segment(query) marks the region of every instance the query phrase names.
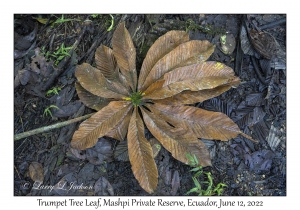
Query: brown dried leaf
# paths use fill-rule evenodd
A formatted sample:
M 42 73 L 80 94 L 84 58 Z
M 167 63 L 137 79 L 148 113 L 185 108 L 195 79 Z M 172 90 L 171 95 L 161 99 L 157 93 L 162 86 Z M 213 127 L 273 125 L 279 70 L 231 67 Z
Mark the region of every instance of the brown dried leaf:
M 144 94 L 147 95 L 158 89 L 162 88 L 165 82 L 165 80 L 161 79 L 153 83 L 148 87 L 146 91 L 144 91 Z
M 193 40 L 179 45 L 173 50 L 160 59 L 154 66 L 151 70 L 142 86 L 140 90 L 142 91 L 146 89 L 153 83 L 162 77 L 166 73 L 176 68 L 202 62 L 208 59 L 213 52 L 215 47 L 214 45 L 207 41 Z
M 267 59 L 271 59 L 274 55 L 276 50 L 276 43 L 274 37 L 268 33 L 264 32 L 259 32 L 253 29 L 252 29 L 249 34 L 250 34 L 251 41 L 255 49 L 262 55 Z
M 95 95 L 84 89 L 80 84 L 81 83 L 76 82 L 75 85 L 78 96 L 81 102 L 83 102 L 86 106 L 90 108 L 98 111 L 104 107 L 108 105 L 111 100 L 109 99 L 98 96 Z
M 184 91 L 180 93 L 169 98 L 167 98 L 159 100 L 154 100 L 155 103 L 159 103 L 169 105 L 175 105 L 192 104 L 205 101 L 205 100 L 216 97 L 217 96 L 228 90 L 233 86 L 237 86 L 240 82 L 239 78 L 236 80 L 231 82 L 226 85 L 219 86 L 215 88 L 211 89 L 207 89 L 198 91 Z
M 124 101 L 112 101 L 105 107 L 92 116 L 92 117 L 81 123 L 79 128 L 74 134 L 70 145 L 74 148 L 82 150 L 89 148 L 95 145 L 98 140 L 98 138 L 103 136 L 111 130 L 115 126 L 121 121 L 123 120 L 131 108 L 132 106 L 130 102 Z
M 193 79 L 198 79 L 215 76 L 216 77 L 227 77 L 229 78 L 234 77 L 234 71 L 229 67 L 219 62 L 213 61 L 206 61 L 208 62 L 203 62 L 191 65 L 178 68 L 165 74 L 163 78 L 164 78 L 165 82 L 164 86 L 171 84 L 175 82 Z
M 32 162 L 29 167 L 29 174 L 31 179 L 36 182 L 43 182 L 44 178 L 44 172 L 42 164 L 41 164 L 37 162 Z
M 178 68 L 165 74 L 163 78 L 165 82 L 162 87 L 147 95 L 143 98 L 147 98 L 155 100 L 160 99 L 167 98 L 186 90 L 195 91 L 217 88 L 215 87 L 225 85 L 235 81 L 239 80 L 234 74 L 233 70 L 229 67 L 222 64 L 218 62 L 212 61 L 208 61 L 210 62 L 205 62 L 188 66 Z M 149 92 L 147 88 L 145 93 Z M 153 85 L 157 83 L 156 81 Z
M 149 193 L 152 193 L 155 189 L 157 185 L 158 181 L 158 173 L 156 165 L 154 160 L 153 153 L 150 143 L 147 140 L 144 135 L 144 125 L 142 120 L 138 113 L 138 109 L 135 108 L 129 123 L 128 134 L 127 139 L 128 137 L 128 149 L 129 159 L 131 163 L 133 173 L 142 188 Z
M 97 48 L 95 55 L 95 60 L 96 66 L 107 79 L 116 83 L 120 83 L 125 87 L 117 86 L 120 88 L 124 89 L 123 93 L 127 95 L 129 95 L 129 86 L 127 89 L 126 83 L 124 80 L 124 76 L 120 74 L 119 69 L 117 65 L 116 60 L 113 54 L 113 50 L 103 45 L 102 45 Z
M 133 42 L 128 31 L 125 27 L 125 22 L 122 22 L 116 29 L 113 35 L 112 39 L 113 53 L 116 59 L 118 65 L 128 84 L 134 92 L 136 89 L 137 82 L 136 59 L 136 50 L 134 46 Z
M 113 81 L 118 79 L 117 64 L 113 54 L 113 50 L 108 47 L 104 46 L 105 45 L 101 45 L 96 49 L 95 56 L 95 61 L 97 69 L 99 69 L 101 72 L 108 80 Z
M 153 135 L 163 146 L 165 148 L 171 153 L 173 157 L 182 162 L 186 164 L 190 164 L 190 160 L 187 158 L 187 154 L 195 155 L 199 161 L 202 166 L 210 166 L 211 164 L 209 153 L 205 146 L 203 142 L 202 142 L 196 138 L 183 139 L 179 136 L 172 132 L 173 127 L 168 124 L 168 123 L 157 116 L 150 112 L 145 109 L 141 109 L 143 115 L 144 121 L 147 127 Z
M 158 117 L 162 120 L 168 123 L 168 125 L 172 125 L 171 126 L 169 129 L 170 132 L 178 138 L 182 139 L 183 140 L 195 139 L 198 137 L 192 132 L 188 132 L 186 131 L 190 131 L 189 125 L 185 123 L 183 123 L 175 117 L 164 112 L 158 109 L 154 106 L 150 104 L 146 104 L 145 107 L 147 107 L 154 115 Z
M 148 99 L 152 99 L 154 100 L 167 98 L 177 94 L 185 90 L 196 91 L 215 88 L 215 87 L 229 83 L 233 80 L 235 79 L 235 77 L 231 78 L 229 78 L 226 76 L 220 77 L 222 76 L 212 76 L 203 78 L 196 79 L 192 79 L 176 82 L 173 83 L 156 90 L 143 98 Z
M 127 114 L 123 120 L 118 123 L 115 127 L 106 134 L 104 135 L 115 139 L 116 139 L 120 141 L 124 141 L 125 138 L 128 130 L 128 127 L 131 116 L 130 114 Z M 131 113 L 131 110 L 128 112 Z
M 148 107 L 150 107 L 153 109 L 157 109 L 162 113 L 166 115 L 171 116 L 173 120 L 169 123 L 176 123 L 176 121 L 180 121 L 183 124 L 198 138 L 212 139 L 226 141 L 236 137 L 236 136 L 240 134 L 252 140 L 252 138 L 241 132 L 238 126 L 226 115 L 222 113 L 209 111 L 204 110 L 196 107 L 188 106 L 169 106 L 157 103 Z
M 114 158 L 119 161 L 129 161 L 128 150 L 127 141 L 123 141 L 119 143 L 116 147 L 114 153 Z
M 189 37 L 187 33 L 184 31 L 177 31 L 173 30 L 168 32 L 164 35 L 158 38 L 151 47 L 147 53 L 147 54 L 143 62 L 140 73 L 138 83 L 138 89 L 140 90 L 149 73 L 153 67 L 159 60 L 160 59 L 174 49 L 179 45 L 185 42 L 189 41 Z
M 78 65 L 76 66 L 75 75 L 77 78 L 81 86 L 86 90 L 90 92 L 95 95 L 106 98 L 122 98 L 126 96 L 126 92 L 124 92 L 124 88 L 120 83 L 114 82 L 107 80 L 101 72 L 97 69 L 86 63 L 82 63 L 84 64 Z

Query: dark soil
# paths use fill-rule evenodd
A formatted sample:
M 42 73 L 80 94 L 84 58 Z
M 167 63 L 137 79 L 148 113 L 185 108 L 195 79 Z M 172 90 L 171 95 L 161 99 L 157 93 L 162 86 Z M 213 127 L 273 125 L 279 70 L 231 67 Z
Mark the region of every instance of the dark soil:
M 126 27 L 132 36 L 137 52 L 137 67 L 140 67 L 148 49 L 158 37 L 171 30 L 188 30 L 191 39 L 207 40 L 217 45 L 216 49 L 210 59 L 221 62 L 233 68 L 237 76 L 243 81 L 237 88 L 233 88 L 217 97 L 195 105 L 202 108 L 225 113 L 237 124 L 243 132 L 259 140 L 257 144 L 240 136 L 227 142 L 202 140 L 209 149 L 212 160 L 212 167 L 203 168 L 205 172 L 210 172 L 215 186 L 220 182 L 227 185 L 221 195 L 228 196 L 250 195 L 261 196 L 286 196 L 286 67 L 285 62 L 286 34 L 285 15 L 210 15 L 170 15 L 137 15 L 114 15 L 114 27 L 122 21 L 126 21 Z M 94 112 L 80 102 L 74 86 L 76 79 L 74 75 L 75 66 L 84 62 L 94 65 L 94 54 L 97 47 L 101 44 L 111 47 L 111 40 L 114 29 L 107 31 L 111 24 L 109 15 L 99 15 L 95 17 L 88 15 L 64 15 L 64 22 L 53 24 L 62 15 L 15 15 L 15 49 L 14 130 L 16 134 L 61 122 Z M 119 141 L 103 137 L 94 148 L 76 154 L 69 148 L 71 137 L 81 122 L 77 122 L 67 126 L 14 141 L 14 196 L 33 195 L 97 195 L 134 196 L 149 195 L 139 185 L 132 172 L 130 163 L 124 158 L 114 153 Z M 194 172 L 189 172 L 192 168 L 174 159 L 163 147 L 155 159 L 159 173 L 159 183 L 153 195 L 184 195 L 195 186 L 192 179 Z M 249 28 L 266 31 L 278 41 L 266 40 L 266 45 L 254 49 L 248 42 L 252 50 L 246 50 L 239 40 L 246 41 L 240 29 L 243 25 Z M 220 46 L 220 34 L 231 34 L 237 44 L 230 56 L 223 53 Z M 34 161 L 42 164 L 43 184 L 38 186 L 30 177 L 29 167 Z M 72 190 L 68 191 L 57 188 L 53 190 L 42 189 L 42 186 L 57 186 L 62 183 L 90 186 L 90 189 Z M 49 52 L 53 55 L 63 43 L 65 47 L 76 46 L 75 50 L 61 60 L 44 53 Z M 51 104 L 60 108 L 50 108 L 52 115 L 44 113 Z M 59 87 L 58 94 L 52 93 L 46 95 L 47 91 Z M 207 181 L 207 177 L 203 175 L 199 178 L 200 182 Z M 44 56 L 34 56 L 38 48 Z M 247 30 L 246 37 L 255 36 Z M 147 134 L 148 139 L 153 136 Z M 45 21 L 43 25 L 40 21 Z

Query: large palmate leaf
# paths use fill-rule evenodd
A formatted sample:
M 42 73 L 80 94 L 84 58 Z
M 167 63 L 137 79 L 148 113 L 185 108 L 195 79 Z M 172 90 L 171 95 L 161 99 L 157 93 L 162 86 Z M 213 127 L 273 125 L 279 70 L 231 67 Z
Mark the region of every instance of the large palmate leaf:
M 202 62 L 208 59 L 214 50 L 214 46 L 207 41 L 192 40 L 181 44 L 174 49 L 159 60 L 154 66 L 151 70 L 142 86 L 140 90 L 142 91 L 149 87 L 152 83 L 159 79 L 166 73 L 176 68 Z
M 136 50 L 134 46 L 133 42 L 128 31 L 125 27 L 125 23 L 123 22 L 117 27 L 115 31 L 112 39 L 113 53 L 117 61 L 118 66 L 119 66 L 122 73 L 125 77 L 128 86 L 130 86 L 133 91 L 136 91 L 137 80 L 136 61 Z
M 231 68 L 215 61 L 206 61 L 214 51 L 215 46 L 207 41 L 194 40 L 190 41 L 187 33 L 183 31 L 171 31 L 160 37 L 149 50 L 142 65 L 138 80 L 135 61 L 136 51 L 129 33 L 125 27 L 125 23 L 121 23 L 115 30 L 112 40 L 112 49 L 102 45 L 96 50 L 95 59 L 97 69 L 86 63 L 77 66 L 75 74 L 77 78 L 76 89 L 80 100 L 89 107 L 98 111 L 89 119 L 83 122 L 73 136 L 71 146 L 77 149 L 84 150 L 95 145 L 99 137 L 106 136 L 114 138 L 121 141 L 125 140 L 127 135 L 128 153 L 133 173 L 142 188 L 150 194 L 154 191 L 158 182 L 158 171 L 154 159 L 153 148 L 150 141 L 145 138 L 144 131 L 144 123 L 155 138 L 178 160 L 187 164 L 191 164 L 189 156 L 195 156 L 201 166 L 211 166 L 210 155 L 205 145 L 199 138 L 226 141 L 235 137 L 240 134 L 252 140 L 250 136 L 244 134 L 234 122 L 224 114 L 216 112 L 207 111 L 193 106 L 186 105 L 206 100 L 219 95 L 232 87 L 238 87 L 240 80 Z
M 74 134 L 72 139 L 71 146 L 74 148 L 82 150 L 94 146 L 98 140 L 98 138 L 103 136 L 107 133 L 122 120 L 123 120 L 127 113 L 128 113 L 132 106 L 130 102 L 122 101 L 112 101 L 105 107 L 99 111 L 90 118 L 82 123 L 79 128 Z
M 137 110 L 139 109 L 135 108 L 129 123 L 128 134 L 127 139 L 128 137 L 128 149 L 129 159 L 132 166 L 132 170 L 135 177 L 139 182 L 140 186 L 144 189 L 149 193 L 153 192 L 158 182 L 157 177 L 158 177 L 158 173 L 156 165 L 154 159 L 151 145 L 144 135 L 144 125 L 142 120 Z

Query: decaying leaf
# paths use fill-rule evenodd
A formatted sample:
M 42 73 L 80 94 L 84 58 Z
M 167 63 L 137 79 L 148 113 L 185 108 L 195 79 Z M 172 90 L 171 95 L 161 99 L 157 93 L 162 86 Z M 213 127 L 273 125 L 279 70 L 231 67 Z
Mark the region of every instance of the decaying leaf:
M 172 181 L 171 185 L 172 184 L 171 196 L 172 194 L 173 196 L 177 194 L 176 193 L 178 189 L 180 186 L 180 179 L 179 174 L 177 170 L 175 170 L 173 174 Z
M 252 29 L 249 34 L 250 34 L 251 41 L 255 49 L 262 55 L 267 59 L 271 59 L 275 53 L 276 47 L 276 43 L 274 37 L 272 37 L 269 33 L 265 32 L 259 32 L 253 29 Z
M 128 141 L 123 141 L 119 143 L 116 147 L 114 153 L 114 158 L 119 161 L 129 161 L 128 151 L 127 142 Z
M 273 151 L 275 151 L 279 144 L 281 140 L 280 139 L 277 135 L 278 135 L 279 131 L 274 125 L 272 125 L 269 132 L 269 137 L 268 135 L 267 141 L 270 147 Z
M 104 163 L 104 161 L 108 162 L 112 161 L 113 150 L 112 152 L 112 150 L 110 141 L 107 140 L 103 138 L 100 138 L 93 148 L 88 148 L 86 151 L 86 157 L 92 165 L 100 165 Z
M 254 50 L 250 41 L 248 37 L 248 34 L 245 26 L 243 25 L 242 25 L 240 33 L 240 36 L 241 48 L 244 54 L 247 54 L 253 56 L 254 54 Z
M 35 84 L 35 83 L 39 83 L 48 77 L 54 70 L 53 66 L 51 61 L 47 62 L 45 57 L 41 55 L 39 47 L 34 50 L 35 51 L 35 55 L 32 59 L 31 63 L 26 65 L 27 66 L 23 69 L 18 71 L 18 72 L 15 78 L 14 87 L 15 88 L 20 85 L 20 84 L 25 85 L 28 83 Z
M 44 172 L 43 167 L 40 163 L 36 162 L 32 162 L 29 167 L 29 174 L 31 179 L 36 182 L 43 182 L 44 178 Z
M 100 177 L 97 181 L 94 186 L 95 192 L 94 190 L 94 194 L 99 196 L 100 195 L 109 195 L 113 196 L 114 195 L 114 191 L 113 188 L 109 182 L 105 177 Z
M 128 31 L 125 27 L 125 23 L 121 23 L 115 30 L 112 40 L 112 49 L 102 45 L 96 50 L 95 59 L 97 69 L 86 63 L 77 66 L 75 74 L 79 83 L 75 85 L 81 101 L 98 112 L 89 119 L 83 122 L 75 133 L 71 142 L 71 147 L 82 150 L 93 147 L 101 136 L 108 136 L 121 141 L 126 139 L 127 134 L 127 140 L 119 143 L 115 152 L 115 158 L 119 160 L 126 160 L 128 154 L 133 173 L 142 188 L 150 194 L 154 191 L 158 182 L 158 173 L 154 158 L 159 151 L 161 143 L 177 160 L 190 165 L 189 155 L 196 156 L 201 166 L 211 166 L 210 155 L 205 145 L 199 138 L 227 141 L 240 134 L 254 141 L 251 137 L 243 133 L 235 123 L 226 114 L 204 110 L 187 104 L 199 102 L 215 97 L 228 90 L 239 85 L 240 79 L 234 75 L 234 71 L 229 67 L 221 63 L 213 61 L 206 61 L 214 51 L 215 46 L 207 41 L 194 40 L 190 41 L 187 33 L 183 31 L 171 31 L 160 37 L 149 50 L 142 65 L 138 78 L 135 61 L 136 51 Z M 172 176 L 173 195 L 177 191 L 180 182 L 178 171 Z M 146 140 L 144 132 L 146 126 L 158 142 Z
M 21 85 L 26 85 L 30 79 L 31 74 L 28 70 L 22 69 L 24 70 L 19 70 L 18 73 L 15 78 L 14 87 L 16 88 L 18 85 L 23 84 Z
M 82 152 L 83 151 L 70 147 L 70 151 L 72 154 L 73 155 L 77 158 L 80 159 L 85 160 L 86 158 L 86 154 L 84 153 L 83 155 Z

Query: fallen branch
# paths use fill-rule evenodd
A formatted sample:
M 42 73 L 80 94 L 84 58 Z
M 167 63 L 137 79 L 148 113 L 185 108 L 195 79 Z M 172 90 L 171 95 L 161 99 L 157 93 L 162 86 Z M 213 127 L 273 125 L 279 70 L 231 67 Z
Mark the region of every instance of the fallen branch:
M 92 116 L 95 113 L 91 113 L 91 114 L 86 115 L 76 118 L 62 122 L 58 123 L 52 125 L 39 128 L 29 131 L 18 134 L 15 135 L 14 138 L 15 141 L 33 135 L 38 134 L 43 132 L 47 132 L 53 129 L 59 128 L 70 124 L 84 120 Z

